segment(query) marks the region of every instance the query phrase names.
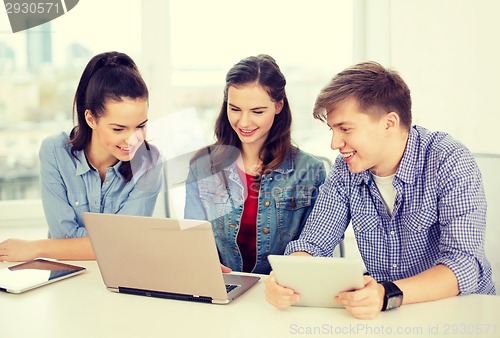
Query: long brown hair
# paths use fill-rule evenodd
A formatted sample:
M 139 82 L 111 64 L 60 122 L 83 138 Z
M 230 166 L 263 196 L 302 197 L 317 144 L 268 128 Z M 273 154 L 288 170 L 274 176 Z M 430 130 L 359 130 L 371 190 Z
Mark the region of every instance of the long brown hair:
M 238 154 L 234 151 L 235 147 L 241 151 L 241 142 L 238 136 L 231 126 L 227 116 L 228 87 L 255 83 L 263 87 L 267 92 L 273 102 L 283 101 L 283 107 L 280 113 L 275 115 L 273 124 L 259 155 L 263 163 L 262 173 L 270 171 L 279 167 L 291 150 L 296 150 L 291 141 L 291 132 L 292 116 L 285 89 L 286 80 L 275 60 L 270 55 L 260 54 L 262 55 L 248 57 L 240 61 L 229 70 L 226 76 L 226 84 L 224 90 L 224 97 L 218 117 L 215 124 L 215 130 L 216 142 L 210 146 L 210 152 L 214 165 L 219 172 L 228 162 L 233 161 Z M 193 159 L 207 153 L 207 148 L 201 150 Z

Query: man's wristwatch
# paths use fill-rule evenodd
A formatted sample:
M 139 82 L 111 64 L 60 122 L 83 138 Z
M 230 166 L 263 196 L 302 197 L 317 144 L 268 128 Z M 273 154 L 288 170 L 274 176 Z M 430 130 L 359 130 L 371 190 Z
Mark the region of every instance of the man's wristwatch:
M 403 302 L 403 293 L 393 282 L 387 281 L 381 281 L 380 284 L 384 287 L 385 291 L 383 304 L 382 311 L 390 310 L 401 306 Z

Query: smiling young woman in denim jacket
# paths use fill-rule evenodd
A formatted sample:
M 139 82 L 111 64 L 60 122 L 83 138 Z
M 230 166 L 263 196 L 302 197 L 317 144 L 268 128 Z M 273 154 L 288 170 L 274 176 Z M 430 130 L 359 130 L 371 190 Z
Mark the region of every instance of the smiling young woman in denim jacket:
M 316 199 L 318 188 L 325 180 L 325 169 L 322 161 L 292 145 L 291 140 L 291 112 L 285 92 L 286 81 L 274 59 L 266 54 L 243 59 L 231 68 L 227 74 L 223 103 L 215 125 L 216 143 L 201 150 L 191 160 L 186 189 L 185 217 L 191 219 L 206 219 L 212 223 L 221 263 L 233 270 L 266 274 L 271 271 L 267 259 L 268 254 L 283 254 L 286 245 L 299 235 Z

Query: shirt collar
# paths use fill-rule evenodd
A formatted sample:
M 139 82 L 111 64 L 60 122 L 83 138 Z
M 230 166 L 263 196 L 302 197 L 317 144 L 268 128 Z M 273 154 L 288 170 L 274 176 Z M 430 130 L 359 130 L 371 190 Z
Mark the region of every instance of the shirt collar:
M 405 183 L 410 184 L 414 182 L 417 171 L 416 169 L 418 165 L 418 154 L 417 149 L 418 143 L 419 133 L 415 127 L 411 127 L 408 139 L 403 156 L 396 172 L 395 176 Z M 361 185 L 363 183 L 369 186 L 373 185 L 373 179 L 368 169 L 360 173 L 354 175 L 353 179 L 353 183 L 357 185 Z
M 119 170 L 121 166 L 124 162 L 120 161 L 116 163 L 112 168 L 114 170 L 115 174 L 116 175 L 122 179 L 124 179 L 124 177 L 121 173 L 120 170 Z
M 292 152 L 289 152 L 282 163 L 281 163 L 279 167 L 273 170 L 274 171 L 283 174 L 287 174 L 293 171 L 295 167 L 295 161 L 294 163 L 295 157 L 296 156 L 292 156 Z
M 86 173 L 92 169 L 87 160 L 83 150 L 80 150 L 75 152 L 76 158 L 77 159 L 76 164 L 76 176 L 80 176 Z
M 410 131 L 408 139 L 402 159 L 396 173 L 396 177 L 402 180 L 404 183 L 411 184 L 415 181 L 417 172 L 420 172 L 417 169 L 419 165 L 418 140 L 420 135 L 417 129 L 414 126 Z
M 83 175 L 89 171 L 94 170 L 96 170 L 89 163 L 87 159 L 83 150 L 80 150 L 75 153 L 77 160 L 76 166 L 76 170 L 75 172 L 76 176 L 80 176 Z M 121 165 L 124 162 L 120 161 L 115 164 L 115 165 L 111 167 L 116 175 L 123 179 L 124 178 L 119 169 L 120 169 Z

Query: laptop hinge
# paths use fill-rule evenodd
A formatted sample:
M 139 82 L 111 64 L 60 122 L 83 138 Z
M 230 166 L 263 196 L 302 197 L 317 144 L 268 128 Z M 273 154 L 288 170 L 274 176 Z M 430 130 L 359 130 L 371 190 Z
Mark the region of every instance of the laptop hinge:
M 204 303 L 212 303 L 212 298 L 204 296 L 197 296 L 185 294 L 173 293 L 159 291 L 138 289 L 134 288 L 123 287 L 119 287 L 119 292 L 122 293 L 127 294 L 144 296 L 151 297 L 169 299 L 178 300 L 199 302 Z

